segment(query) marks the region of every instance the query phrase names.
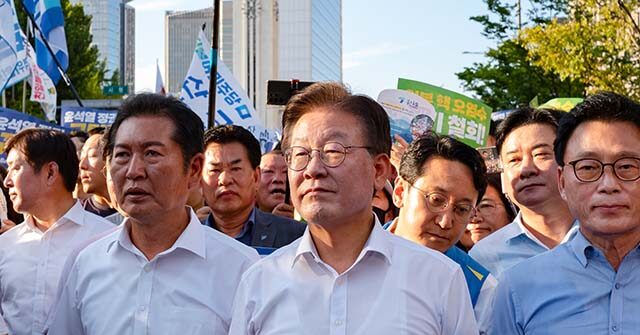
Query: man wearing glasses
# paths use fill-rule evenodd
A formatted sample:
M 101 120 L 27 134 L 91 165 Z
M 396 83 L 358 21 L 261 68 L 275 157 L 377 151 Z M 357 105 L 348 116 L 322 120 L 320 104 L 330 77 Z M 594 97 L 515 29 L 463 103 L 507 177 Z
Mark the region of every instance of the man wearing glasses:
M 555 145 L 555 158 L 558 164 L 558 180 L 560 192 L 580 224 L 579 229 L 573 239 L 549 252 L 521 263 L 504 273 L 496 292 L 495 317 L 492 323 L 494 334 L 638 334 L 640 330 L 640 245 L 640 184 L 640 105 L 626 98 L 613 93 L 602 93 L 589 97 L 561 120 Z
M 485 164 L 480 154 L 472 148 L 450 137 L 443 137 L 433 134 L 429 134 L 413 141 L 402 157 L 393 195 L 396 206 L 400 208 L 399 216 L 386 228 L 392 233 L 419 244 L 443 253 L 459 264 L 463 270 L 481 334 L 485 333 L 488 326 L 492 298 L 497 281 L 488 271 L 456 246 L 475 210 L 474 206 L 484 193 L 487 185 Z
M 372 211 L 372 199 L 375 192 L 383 188 L 390 169 L 389 154 L 391 144 L 389 120 L 383 108 L 370 98 L 351 94 L 339 83 L 319 83 L 308 87 L 288 103 L 283 116 L 283 147 L 288 168 L 292 202 L 309 226 L 302 237 L 258 262 L 243 275 L 235 300 L 230 334 L 479 334 L 460 267 L 442 254 L 415 244 L 384 231 Z

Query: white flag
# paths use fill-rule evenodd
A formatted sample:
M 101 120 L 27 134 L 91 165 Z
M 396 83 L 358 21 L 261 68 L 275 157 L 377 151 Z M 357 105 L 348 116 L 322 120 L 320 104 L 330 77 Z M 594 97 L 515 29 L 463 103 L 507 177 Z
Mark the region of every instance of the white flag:
M 27 56 L 31 71 L 31 75 L 28 81 L 31 87 L 31 96 L 29 100 L 40 103 L 48 120 L 55 120 L 56 104 L 57 93 L 54 84 L 45 71 L 40 68 L 37 64 L 35 52 L 29 43 L 25 43 Z
M 262 122 L 258 117 L 249 98 L 223 62 L 218 61 L 217 72 L 215 125 L 235 124 L 248 129 L 260 141 L 263 152 L 270 151 L 278 140 L 279 136 L 277 132 L 265 128 Z M 200 32 L 190 67 L 181 89 L 180 97 L 203 121 L 207 126 L 208 118 L 208 106 L 211 60 L 210 45 L 203 31 Z
M 165 87 L 163 83 L 163 80 L 158 63 L 157 62 L 156 83 L 155 93 L 163 95 L 166 95 L 166 91 Z

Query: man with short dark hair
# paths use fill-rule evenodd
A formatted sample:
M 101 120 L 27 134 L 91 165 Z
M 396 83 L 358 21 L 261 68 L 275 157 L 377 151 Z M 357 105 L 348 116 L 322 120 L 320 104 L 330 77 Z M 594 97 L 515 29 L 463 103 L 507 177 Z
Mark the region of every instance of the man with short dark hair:
M 222 232 L 249 246 L 257 247 L 278 248 L 288 244 L 300 237 L 305 229 L 305 225 L 297 221 L 264 212 L 256 207 L 256 195 L 260 178 L 260 144 L 249 131 L 239 126 L 232 125 L 216 126 L 206 132 L 204 141 L 205 149 L 205 166 L 202 176 L 203 195 L 212 212 L 204 223 Z
M 553 143 L 556 137 L 557 121 L 551 111 L 525 108 L 511 113 L 500 124 L 497 130 L 497 147 L 503 167 L 503 177 L 504 191 L 520 210 L 514 221 L 478 242 L 469 252 L 472 257 L 498 277 L 503 271 L 524 260 L 549 250 L 569 239 L 575 230 L 573 218 L 559 192 L 556 179 L 557 164 L 553 158 Z
M 396 180 L 394 192 L 394 201 L 400 209 L 399 216 L 386 227 L 390 232 L 421 245 L 443 253 L 462 267 L 481 334 L 487 333 L 493 295 L 497 281 L 488 271 L 455 245 L 463 234 L 470 219 L 474 215 L 476 202 L 483 197 L 487 184 L 485 165 L 481 156 L 476 150 L 450 137 L 443 137 L 430 133 L 414 140 L 405 151 L 400 164 L 399 176 Z
M 95 130 L 85 143 L 81 152 L 79 165 L 80 169 L 80 178 L 83 190 L 89 197 L 80 201 L 86 210 L 102 217 L 106 217 L 116 213 L 115 209 L 111 207 L 111 200 L 107 188 L 105 170 L 105 163 L 103 157 L 103 142 L 104 128 L 101 130 Z
M 257 205 L 259 209 L 265 212 L 293 219 L 294 213 L 293 207 L 285 201 L 287 197 L 287 166 L 281 149 L 275 149 L 262 155 L 260 162 L 260 179 L 257 194 Z
M 0 333 L 25 334 L 34 334 L 42 332 L 49 312 L 53 305 L 64 262 L 74 248 L 93 236 L 109 229 L 113 229 L 113 225 L 93 214 L 85 211 L 77 200 L 73 199 L 72 193 L 78 176 L 78 160 L 73 143 L 67 135 L 56 131 L 40 129 L 26 129 L 9 139 L 4 149 L 7 154 L 8 173 L 4 181 L 16 211 L 25 214 L 25 222 L 0 235 L 0 315 L 6 322 L 8 327 L 4 329 L 0 326 Z
M 415 244 L 384 231 L 372 211 L 371 201 L 375 191 L 382 189 L 390 171 L 389 153 L 391 145 L 389 119 L 383 108 L 370 98 L 351 94 L 339 83 L 319 83 L 310 86 L 290 100 L 284 112 L 283 147 L 288 167 L 292 202 L 309 225 L 303 237 L 258 262 L 244 274 L 236 297 L 230 334 L 335 334 L 478 334 L 469 297 L 460 267 L 442 254 Z
M 192 209 L 186 205 L 189 191 L 199 184 L 203 162 L 202 147 L 203 125 L 199 117 L 183 103 L 176 99 L 155 94 L 140 94 L 127 98 L 107 135 L 105 148 L 117 203 L 127 217 L 116 231 L 90 244 L 79 252 L 70 270 L 49 329 L 51 335 L 84 334 L 223 334 L 228 331 L 233 297 L 241 275 L 258 257 L 256 252 L 211 229 L 202 226 Z
M 493 329 L 495 334 L 638 334 L 640 330 L 640 240 L 640 144 L 640 104 L 617 94 L 605 92 L 588 97 L 561 120 L 555 145 L 555 158 L 559 167 L 557 171 L 560 193 L 579 222 L 579 228 L 572 240 L 548 252 L 517 265 L 504 273 L 496 293 Z

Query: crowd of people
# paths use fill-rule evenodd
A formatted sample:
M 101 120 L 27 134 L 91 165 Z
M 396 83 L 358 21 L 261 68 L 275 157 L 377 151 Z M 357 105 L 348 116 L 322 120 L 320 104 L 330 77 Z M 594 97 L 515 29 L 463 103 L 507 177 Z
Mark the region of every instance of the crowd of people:
M 5 146 L 8 167 L 2 184 L 9 213 L 0 228 L 0 334 L 534 334 L 640 334 L 640 279 L 640 104 L 608 91 L 589 96 L 568 113 L 521 107 L 493 126 L 488 145 L 496 145 L 502 172 L 489 171 L 481 153 L 452 137 L 428 133 L 409 142 L 390 136 L 389 119 L 384 109 L 369 97 L 352 93 L 341 83 L 324 82 L 311 85 L 291 98 L 283 113 L 281 142 L 273 151 L 261 154 L 259 141 L 246 129 L 229 124 L 206 129 L 198 116 L 176 98 L 146 93 L 131 96 L 123 103 L 112 126 L 68 135 L 52 130 L 26 129 L 9 139 Z

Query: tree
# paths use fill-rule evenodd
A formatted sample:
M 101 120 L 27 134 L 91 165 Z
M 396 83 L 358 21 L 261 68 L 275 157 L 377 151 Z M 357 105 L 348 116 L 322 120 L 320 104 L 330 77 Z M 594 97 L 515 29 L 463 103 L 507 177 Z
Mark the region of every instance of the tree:
M 521 105 L 527 105 L 536 95 L 539 101 L 544 101 L 557 97 L 565 97 L 584 96 L 584 85 L 577 80 L 561 78 L 558 74 L 551 71 L 546 71 L 531 60 L 527 51 L 518 36 L 519 24 L 516 19 L 517 6 L 514 1 L 494 0 L 485 0 L 489 14 L 471 17 L 471 19 L 483 25 L 483 36 L 496 42 L 497 46 L 488 50 L 485 54 L 487 62 L 478 62 L 456 74 L 463 83 L 465 89 L 473 92 L 476 97 L 498 110 L 515 108 Z M 567 0 L 530 0 L 531 8 L 525 13 L 523 25 L 534 25 L 549 21 L 552 17 L 560 15 L 567 9 Z
M 106 72 L 106 63 L 99 59 L 99 53 L 96 45 L 91 45 L 92 37 L 90 31 L 91 17 L 86 15 L 81 4 L 72 4 L 67 0 L 60 0 L 65 19 L 65 30 L 69 55 L 69 65 L 67 73 L 82 99 L 104 98 L 101 88 Z M 7 107 L 17 110 L 22 110 L 22 93 L 23 87 L 22 83 L 18 83 L 7 91 Z M 59 106 L 61 99 L 74 99 L 72 92 L 65 84 L 63 79 L 56 86 Z M 27 105 L 25 111 L 29 114 L 43 118 L 44 116 L 39 104 L 30 101 L 28 88 L 26 101 Z M 18 16 L 21 27 L 26 27 L 27 16 L 22 9 L 17 8 Z
M 562 78 L 584 82 L 589 93 L 601 90 L 613 91 L 640 100 L 640 30 L 631 13 L 640 8 L 640 4 L 638 0 L 614 1 L 590 0 L 571 0 L 568 20 L 556 20 L 522 30 L 522 41 L 529 54 L 528 59 L 547 72 L 557 73 Z

